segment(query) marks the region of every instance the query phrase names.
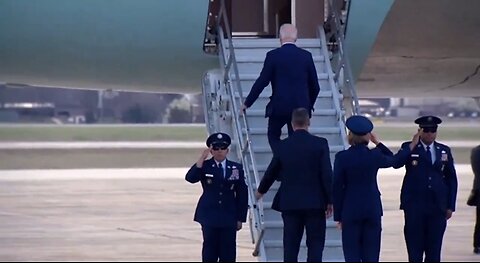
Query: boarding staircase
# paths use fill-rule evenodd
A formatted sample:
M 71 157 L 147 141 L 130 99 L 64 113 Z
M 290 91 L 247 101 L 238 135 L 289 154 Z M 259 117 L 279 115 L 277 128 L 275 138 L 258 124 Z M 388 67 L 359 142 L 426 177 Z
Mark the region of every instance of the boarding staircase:
M 215 47 L 219 58 L 220 68 L 208 71 L 205 75 L 203 81 L 204 106 L 207 128 L 210 133 L 221 131 L 231 134 L 232 138 L 232 144 L 229 158 L 242 163 L 244 167 L 247 183 L 249 187 L 249 222 L 253 245 L 253 254 L 260 261 L 283 261 L 283 223 L 280 213 L 271 209 L 272 201 L 279 187 L 279 182 L 275 182 L 266 195 L 259 201 L 255 200 L 254 193 L 272 157 L 272 153 L 268 143 L 267 134 L 267 120 L 265 116 L 265 107 L 271 95 L 271 86 L 266 87 L 255 102 L 244 114 L 240 114 L 240 109 L 246 96 L 260 72 L 267 52 L 280 46 L 279 38 L 259 38 L 231 37 L 227 20 L 222 24 L 218 23 L 216 29 Z M 311 52 L 316 66 L 320 91 L 314 106 L 315 110 L 312 115 L 309 131 L 313 134 L 327 139 L 329 143 L 331 161 L 333 165 L 335 154 L 347 147 L 344 121 L 346 113 L 344 105 L 345 99 L 339 88 L 338 77 L 331 69 L 331 54 L 327 48 L 327 40 L 323 27 L 318 28 L 318 38 L 306 39 L 298 39 L 296 45 Z M 331 218 L 327 220 L 326 241 L 323 256 L 323 261 L 344 261 L 341 240 L 341 233 Z M 305 234 L 301 244 L 299 258 L 300 262 L 306 260 Z M 221 6 L 217 20 L 225 13 Z M 282 136 L 287 137 L 287 130 L 285 126 L 282 132 Z

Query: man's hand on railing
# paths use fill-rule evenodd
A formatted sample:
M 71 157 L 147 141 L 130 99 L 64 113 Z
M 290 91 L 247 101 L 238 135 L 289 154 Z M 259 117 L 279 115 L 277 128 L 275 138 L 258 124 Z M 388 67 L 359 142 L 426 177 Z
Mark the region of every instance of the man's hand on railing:
M 240 221 L 237 221 L 237 231 L 241 230 L 243 225 L 244 224 Z
M 243 115 L 248 107 L 247 106 L 243 104 L 241 108 L 239 113 L 241 117 Z
M 328 203 L 327 208 L 325 212 L 326 218 L 330 218 L 332 216 L 333 212 L 333 205 L 331 204 L 329 204 Z
M 342 222 L 337 222 L 336 227 L 338 228 L 336 229 L 342 230 Z
M 255 193 L 256 200 L 258 200 L 262 198 L 263 196 L 263 194 L 259 192 L 258 193 L 258 189 Z

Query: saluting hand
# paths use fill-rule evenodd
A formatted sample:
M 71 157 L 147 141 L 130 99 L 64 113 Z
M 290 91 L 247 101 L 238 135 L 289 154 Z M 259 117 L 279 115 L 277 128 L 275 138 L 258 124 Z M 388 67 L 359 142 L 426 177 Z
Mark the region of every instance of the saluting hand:
M 420 129 L 419 128 L 416 134 L 414 134 L 414 135 L 411 142 L 409 146 L 411 151 L 412 150 L 415 148 L 419 141 L 420 136 L 423 130 L 423 128 Z
M 208 149 L 204 149 L 201 155 L 196 164 L 197 167 L 200 168 L 203 166 L 203 162 L 206 160 L 210 153 L 211 149 L 212 148 L 206 148 Z
M 372 132 L 371 134 L 370 132 L 370 138 L 371 142 L 375 144 L 376 145 L 378 145 L 380 143 L 376 134 Z

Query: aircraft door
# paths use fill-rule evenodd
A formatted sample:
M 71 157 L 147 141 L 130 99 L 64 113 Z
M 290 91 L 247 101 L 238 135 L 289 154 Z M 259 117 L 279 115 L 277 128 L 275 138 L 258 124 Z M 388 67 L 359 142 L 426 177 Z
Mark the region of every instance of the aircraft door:
M 292 23 L 296 25 L 298 29 L 298 34 L 299 38 L 313 38 L 317 37 L 317 30 L 318 26 L 323 25 L 324 19 L 324 0 L 252 0 L 232 1 L 228 1 L 231 8 L 232 24 L 232 30 L 236 36 L 245 36 L 278 37 L 278 30 L 281 25 L 285 23 Z
M 324 0 L 291 0 L 291 9 L 292 23 L 295 24 L 298 30 L 298 38 L 316 38 L 318 26 L 323 25 L 324 21 L 324 15 L 325 5 Z
M 236 35 L 244 36 L 245 35 L 262 35 L 267 33 L 266 24 L 264 21 L 264 9 L 265 11 L 264 2 L 268 0 L 242 0 L 240 1 L 231 1 L 232 19 L 232 31 Z

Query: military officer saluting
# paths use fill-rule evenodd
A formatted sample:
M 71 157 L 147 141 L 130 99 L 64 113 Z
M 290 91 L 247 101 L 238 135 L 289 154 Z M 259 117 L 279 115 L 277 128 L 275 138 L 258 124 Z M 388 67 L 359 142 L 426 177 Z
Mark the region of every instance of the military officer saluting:
M 349 130 L 348 141 L 351 147 L 336 154 L 334 166 L 333 189 L 334 219 L 342 230 L 342 242 L 345 260 L 347 262 L 378 262 L 380 253 L 383 209 L 377 179 L 377 174 L 379 169 L 403 164 L 410 154 L 411 149 L 415 148 L 419 139 L 419 133 L 414 135 L 408 149 L 400 152 L 395 156 L 385 145 L 381 143 L 376 135 L 372 132 L 373 124 L 368 118 L 358 115 L 353 115 L 346 120 L 346 125 Z M 370 141 L 376 145 L 374 149 L 367 148 Z
M 441 262 L 441 250 L 444 233 L 446 229 L 447 221 L 455 210 L 458 183 L 452 155 L 450 148 L 443 144 L 436 142 L 438 124 L 442 122 L 440 118 L 433 116 L 423 116 L 414 121 L 419 125 L 421 133 L 419 142 L 405 163 L 406 173 L 404 178 L 400 196 L 401 202 L 400 208 L 404 211 L 405 226 L 404 233 L 410 262 Z M 404 142 L 401 149 L 406 149 L 411 142 Z M 403 165 L 394 167 L 399 169 Z
M 231 141 L 230 136 L 224 133 L 214 133 L 208 137 L 206 143 L 209 148 L 204 150 L 198 160 L 190 169 L 187 173 L 185 178 L 188 182 L 193 183 L 202 182 L 203 193 L 200 198 L 195 212 L 194 221 L 201 224 L 203 236 L 202 261 L 207 262 L 233 262 L 236 258 L 236 232 L 242 228 L 242 222 L 246 222 L 247 211 L 248 207 L 248 190 L 245 181 L 243 168 L 240 164 L 226 159 Z M 213 157 L 207 160 L 210 153 Z

